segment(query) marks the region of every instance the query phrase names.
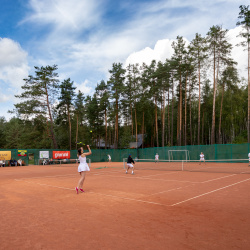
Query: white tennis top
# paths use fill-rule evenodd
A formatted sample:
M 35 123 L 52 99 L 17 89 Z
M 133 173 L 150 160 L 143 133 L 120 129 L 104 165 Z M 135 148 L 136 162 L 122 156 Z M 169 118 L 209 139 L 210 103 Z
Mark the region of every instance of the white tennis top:
M 79 156 L 80 165 L 82 163 L 84 163 L 86 164 L 86 157 Z

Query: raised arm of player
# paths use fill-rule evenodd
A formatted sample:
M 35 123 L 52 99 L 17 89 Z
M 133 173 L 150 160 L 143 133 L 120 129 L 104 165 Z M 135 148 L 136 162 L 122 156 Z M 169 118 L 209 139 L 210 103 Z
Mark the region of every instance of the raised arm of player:
M 89 152 L 84 153 L 85 156 L 90 155 L 92 154 L 91 150 L 88 144 L 87 147 L 89 151 Z

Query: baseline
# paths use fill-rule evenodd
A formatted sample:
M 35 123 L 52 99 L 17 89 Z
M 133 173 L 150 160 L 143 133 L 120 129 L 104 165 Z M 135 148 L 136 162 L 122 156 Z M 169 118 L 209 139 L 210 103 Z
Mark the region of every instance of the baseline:
M 15 179 L 13 179 L 17 181 L 21 180 L 32 179 L 36 179 L 49 178 L 60 177 L 75 176 L 75 174 L 69 174 L 67 175 L 60 175 L 46 176 L 31 177 L 23 178 Z
M 180 202 L 178 202 L 174 204 L 170 205 L 171 206 L 175 206 L 189 201 L 192 200 L 199 198 L 203 196 L 208 195 L 215 192 L 231 187 L 239 184 L 250 180 L 250 178 L 247 179 L 242 181 L 241 181 L 225 186 L 221 188 L 216 189 L 209 192 L 207 192 L 203 194 L 187 199 Z

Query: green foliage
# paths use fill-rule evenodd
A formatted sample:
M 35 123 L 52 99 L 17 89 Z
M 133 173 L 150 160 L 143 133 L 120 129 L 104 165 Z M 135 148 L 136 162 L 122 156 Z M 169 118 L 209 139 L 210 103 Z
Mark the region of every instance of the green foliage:
M 122 131 L 121 129 L 120 137 L 121 139 L 119 141 L 119 146 L 122 148 L 129 148 L 129 143 L 133 141 L 131 134 L 131 128 L 127 126 L 125 127 L 123 127 Z
M 6 119 L 4 117 L 0 117 L 0 148 L 3 148 L 5 146 L 6 142 L 6 137 L 5 133 L 6 129 Z

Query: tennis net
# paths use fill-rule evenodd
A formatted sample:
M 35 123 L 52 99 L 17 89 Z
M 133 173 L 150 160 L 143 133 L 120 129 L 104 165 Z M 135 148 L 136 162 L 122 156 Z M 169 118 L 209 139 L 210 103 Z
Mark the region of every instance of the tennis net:
M 207 160 L 204 162 L 200 162 L 200 160 L 161 160 L 155 161 L 155 159 L 135 159 L 135 169 L 140 170 L 148 170 L 171 171 L 178 171 L 201 172 L 224 173 L 246 174 L 250 174 L 250 168 L 248 159 L 238 159 L 222 160 L 224 159 L 218 160 Z M 126 168 L 126 163 L 127 159 L 124 158 L 123 161 L 124 168 Z
M 58 165 L 62 166 L 61 165 L 67 166 L 68 164 L 77 164 L 79 163 L 79 159 L 51 159 L 53 160 L 49 159 L 38 159 L 38 165 L 54 165 L 54 166 Z M 91 160 L 90 158 L 86 158 L 86 162 L 89 164 L 89 168 L 91 165 Z M 66 163 L 67 165 L 65 165 Z

